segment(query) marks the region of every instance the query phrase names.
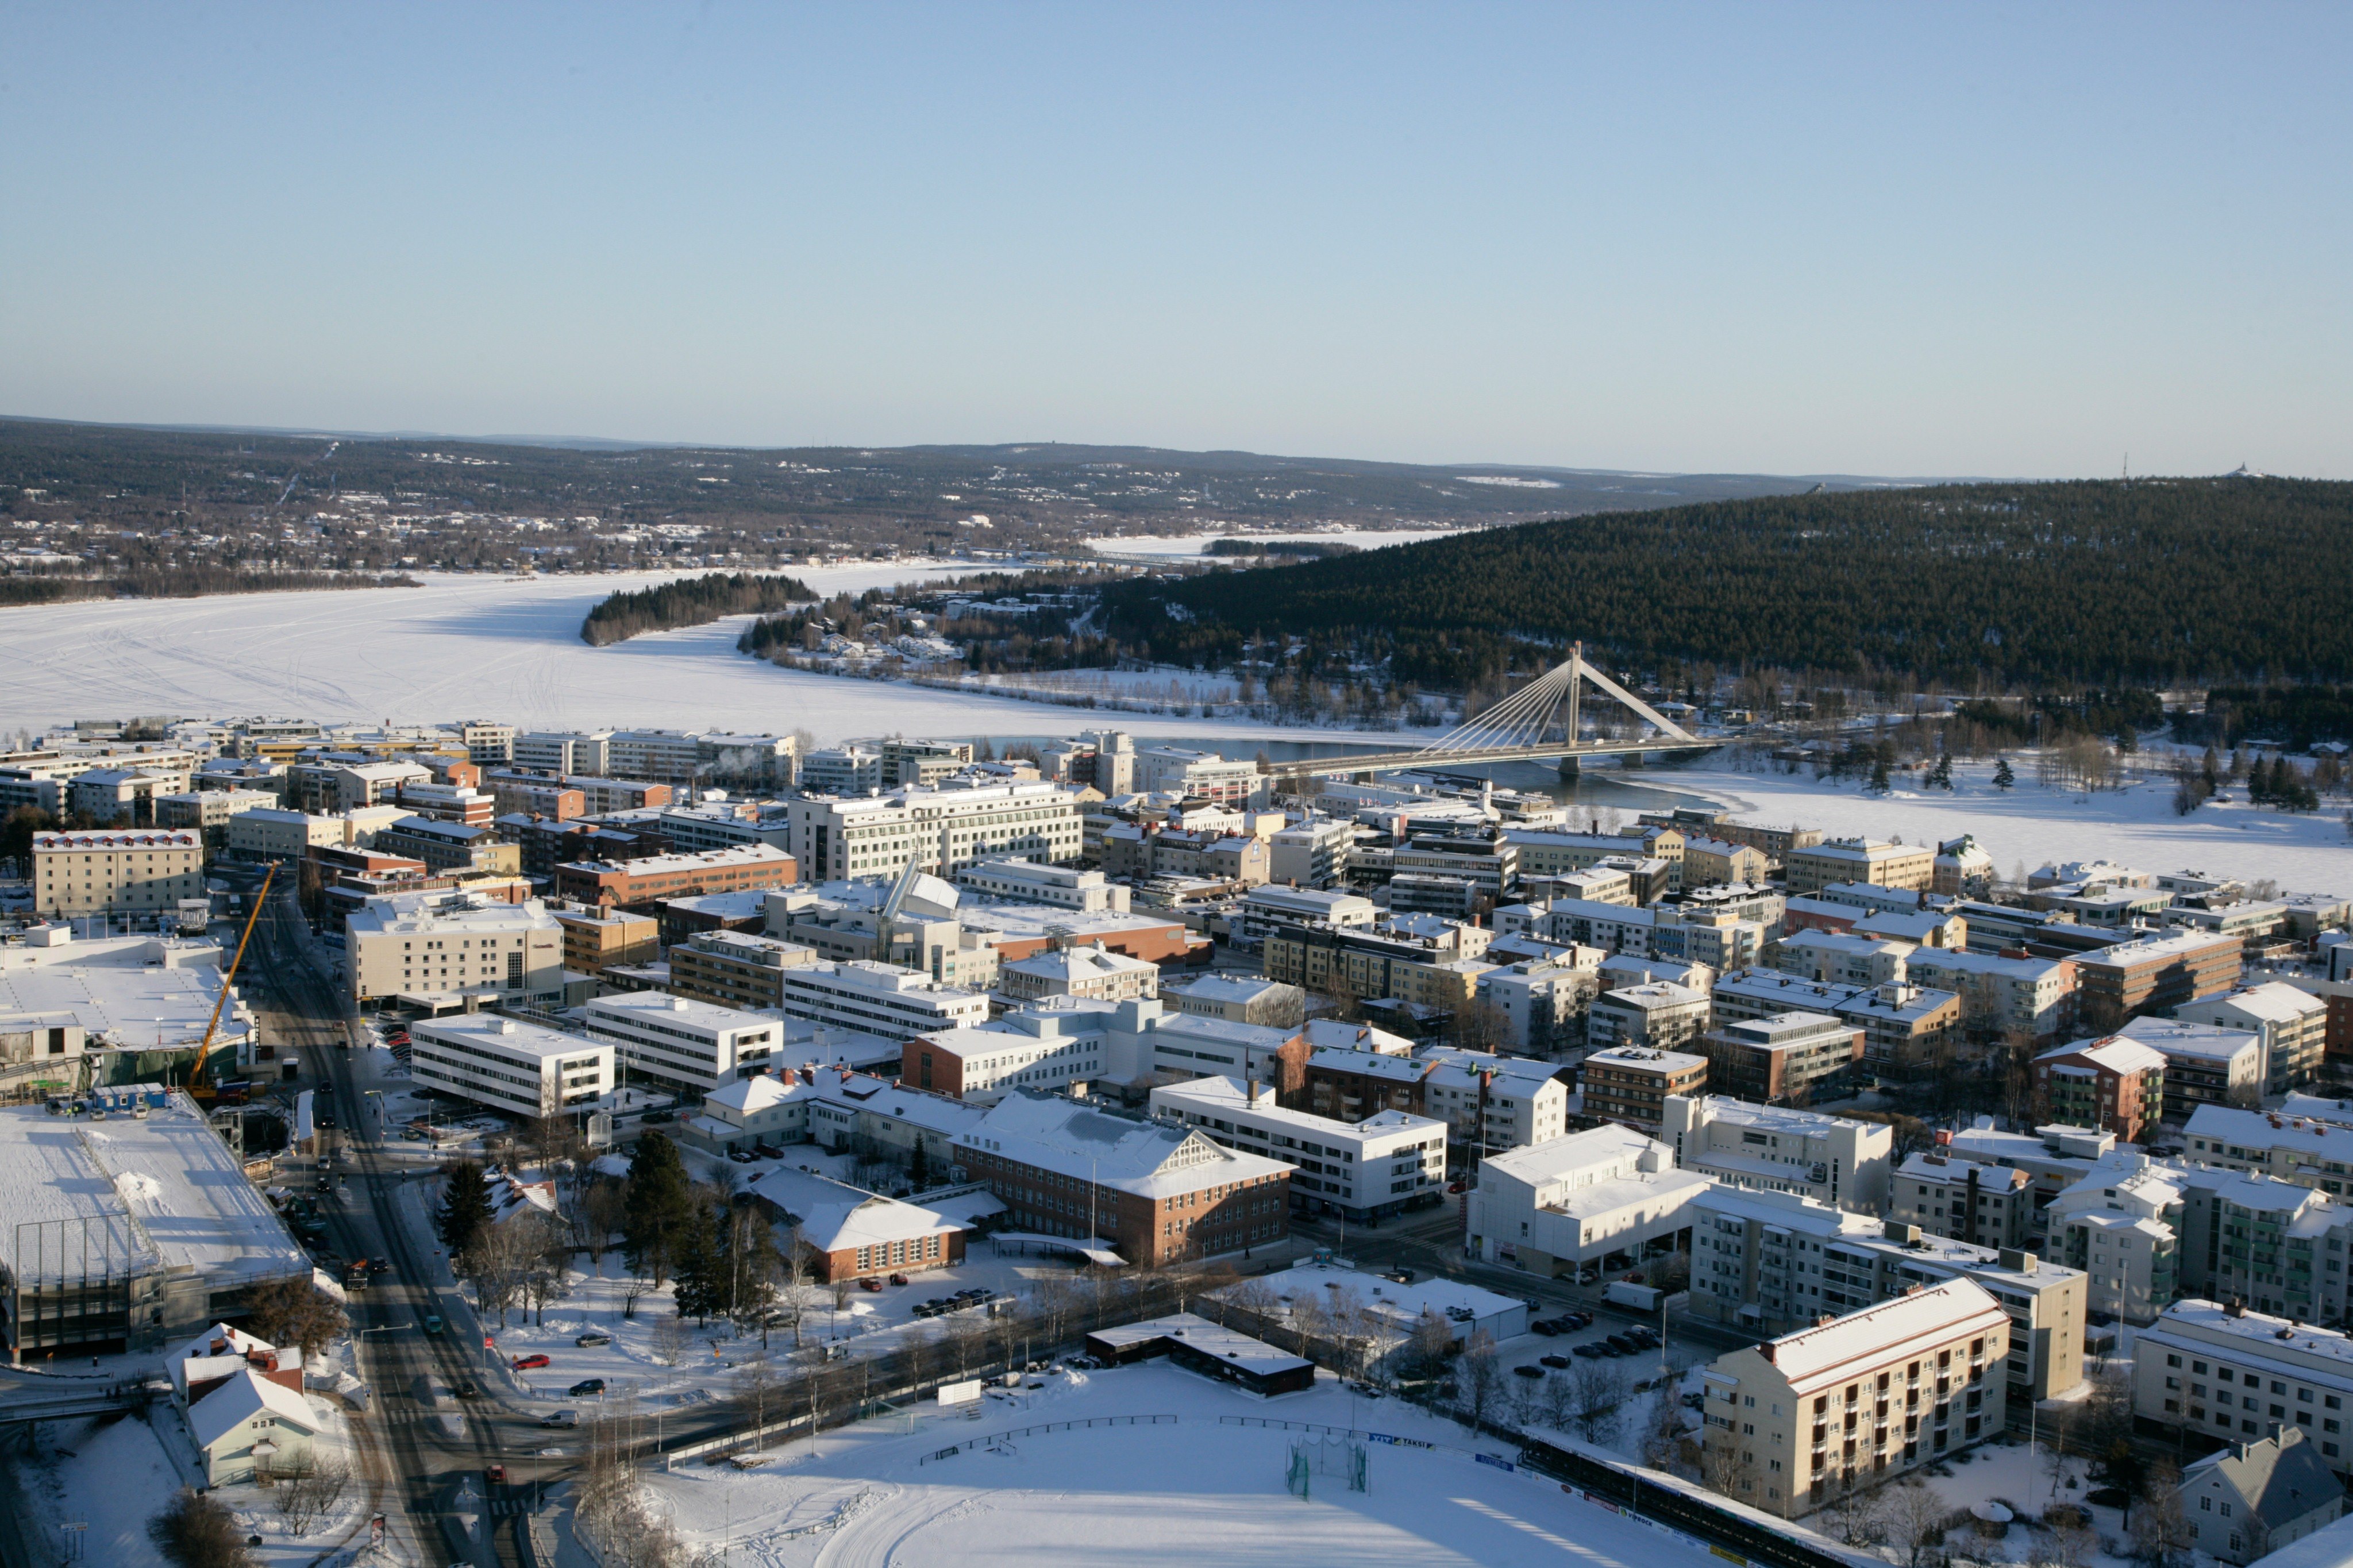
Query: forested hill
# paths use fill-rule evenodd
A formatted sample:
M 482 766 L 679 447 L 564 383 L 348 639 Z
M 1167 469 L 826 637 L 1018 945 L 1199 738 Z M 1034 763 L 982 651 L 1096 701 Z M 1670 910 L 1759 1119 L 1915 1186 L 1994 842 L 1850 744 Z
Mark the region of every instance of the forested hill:
M 1222 662 L 1257 635 L 1354 638 L 1365 652 L 1389 654 L 1398 679 L 1456 685 L 1534 661 L 1574 637 L 1630 667 L 1662 658 L 1833 671 L 1898 670 L 1946 680 L 2159 685 L 2211 679 L 2344 679 L 2353 676 L 2353 483 L 2233 477 L 2224 479 L 1969 485 L 1752 499 L 1536 522 L 1322 561 L 1118 586 L 1106 595 L 1106 630 L 1176 663 Z

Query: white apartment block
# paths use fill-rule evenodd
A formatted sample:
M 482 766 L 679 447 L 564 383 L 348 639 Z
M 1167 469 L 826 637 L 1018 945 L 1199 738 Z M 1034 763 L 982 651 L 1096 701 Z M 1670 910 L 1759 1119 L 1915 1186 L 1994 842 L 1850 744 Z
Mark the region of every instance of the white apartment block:
M 1237 935 L 1249 939 L 1262 938 L 1278 924 L 1300 924 L 1342 930 L 1371 930 L 1381 911 L 1368 898 L 1344 891 L 1270 885 L 1251 889 L 1245 896 L 1234 921 Z
M 834 748 L 814 749 L 801 760 L 800 788 L 808 795 L 862 796 L 876 794 L 885 784 L 881 752 L 870 748 L 852 745 Z
M 2165 1058 L 2163 1119 L 2184 1122 L 2202 1104 L 2254 1106 L 2266 1091 L 2266 1052 L 2263 1037 L 2252 1030 L 2151 1015 L 2128 1019 L 2117 1035 L 2156 1050 Z
M 1294 1209 L 1338 1213 L 1354 1221 L 1399 1212 L 1417 1197 L 1440 1192 L 1445 1185 L 1446 1126 L 1430 1119 L 1391 1110 L 1354 1124 L 1280 1107 L 1272 1086 L 1258 1086 L 1254 1102 L 1245 1083 L 1219 1075 L 1153 1089 L 1148 1101 L 1153 1115 L 1198 1128 L 1220 1145 L 1289 1163 L 1293 1169 L 1289 1187 Z
M 190 776 L 186 770 L 137 766 L 91 769 L 72 779 L 67 792 L 70 809 L 105 824 L 153 824 L 157 802 L 169 795 L 187 791 Z
M 1252 760 L 1231 761 L 1214 753 L 1173 747 L 1140 748 L 1134 752 L 1134 783 L 1137 791 L 1204 799 L 1238 807 L 1262 800 L 1265 783 Z
M 1423 1114 L 1447 1121 L 1456 1142 L 1494 1151 L 1544 1142 L 1565 1133 L 1570 1089 L 1549 1062 L 1435 1047 L 1423 1053 L 1422 1059 L 1439 1063 L 1422 1078 Z
M 437 999 L 470 996 L 506 1001 L 562 994 L 564 929 L 540 900 L 506 904 L 456 890 L 377 895 L 346 916 L 346 976 L 355 1006 L 390 998 Z
M 2115 1151 L 2100 1158 L 2090 1172 L 2049 1204 L 2045 1215 L 2050 1239 L 2044 1249 L 2056 1261 L 2086 1272 L 2088 1309 L 2137 1324 L 2150 1322 L 2173 1300 L 2179 1276 L 2179 1243 L 2185 1213 L 2186 1183 L 2180 1168 L 2158 1163 L 2136 1151 Z
M 1807 930 L 1785 937 L 1773 948 L 1772 967 L 1818 983 L 1871 987 L 1906 980 L 1906 959 L 1915 950 L 1910 942 L 1881 940 L 1862 935 Z
M 1887 1217 L 1934 1235 L 1995 1248 L 2022 1248 L 2029 1245 L 2033 1234 L 2034 1185 L 2025 1171 L 1936 1153 L 1912 1153 L 1896 1170 Z
M 772 1063 L 785 1036 L 781 1021 L 771 1016 L 653 991 L 595 997 L 582 1009 L 582 1020 L 593 1037 L 612 1042 L 630 1079 L 652 1079 L 668 1089 L 700 1098 L 740 1078 L 764 1072 Z
M 1111 1008 L 1063 1000 L 1017 1010 L 988 1023 L 931 1031 L 904 1043 L 899 1078 L 911 1087 L 989 1106 L 1017 1088 L 1064 1093 L 1104 1076 Z
M 983 859 L 957 872 L 955 881 L 987 900 L 1059 907 L 1089 913 L 1130 911 L 1131 889 L 1109 882 L 1101 871 L 1015 858 Z
M 1923 946 L 1905 958 L 1906 977 L 1915 984 L 1955 993 L 1962 998 L 1964 1024 L 2002 1037 L 2023 1037 L 2033 1043 L 2060 1042 L 2073 1026 L 2076 996 L 2075 967 L 2071 962 L 2000 956 L 1967 951 Z
M 518 768 L 559 775 L 603 776 L 610 765 L 608 748 L 611 731 L 533 731 L 516 734 L 512 742 L 512 764 Z
M 989 1003 L 985 994 L 934 982 L 913 971 L 871 960 L 803 964 L 780 972 L 778 1008 L 786 1015 L 871 1034 L 905 1037 L 982 1023 L 988 1017 Z
M 1597 948 L 1608 952 L 1623 952 L 1638 957 L 1650 956 L 1659 919 L 1656 910 L 1584 900 L 1556 899 L 1540 906 L 1520 906 L 1528 910 L 1523 929 L 1551 941 Z M 1497 933 L 1507 934 L 1506 910 L 1497 910 Z
M 1492 1154 L 1480 1163 L 1474 1186 L 1466 1198 L 1466 1250 L 1482 1261 L 1512 1265 L 1546 1278 L 1572 1276 L 1584 1282 L 1686 1245 L 1692 1222 L 1691 1205 L 1713 1184 L 1706 1174 L 1675 1168 L 1673 1151 L 1666 1144 L 1621 1126 L 1604 1126 Z
M 1974 1281 L 1957 1279 L 1928 1287 L 1720 1358 L 1704 1371 L 1703 1450 L 1723 1455 L 1705 1468 L 1729 1477 L 1732 1499 L 1787 1518 L 1809 1513 L 1842 1492 L 1939 1459 L 2004 1433 L 2008 1387 L 2000 1370 L 2010 1349 L 2011 1321 L 1993 1297 Z
M 1881 1214 L 1888 1199 L 1892 1168 L 1893 1132 L 1891 1127 L 1803 1110 L 1759 1105 L 1718 1095 L 1675 1095 L 1666 1098 L 1660 1139 L 1672 1150 L 1676 1165 L 1734 1186 L 1796 1194 L 1832 1207 L 1866 1215 Z
M 1835 883 L 1858 882 L 1900 889 L 1926 891 L 1933 888 L 1935 854 L 1934 848 L 1855 839 L 1828 842 L 1790 851 L 1785 859 L 1787 889 L 1790 895 L 1810 894 Z
M 1270 879 L 1275 883 L 1307 889 L 1327 888 L 1344 873 L 1356 837 L 1356 824 L 1343 819 L 1317 818 L 1276 831 L 1270 840 Z
M 1602 954 L 1596 949 L 1571 947 L 1548 959 L 1525 961 L 1491 968 L 1477 975 L 1476 995 L 1496 1009 L 1504 1021 L 1506 1041 L 1514 1051 L 1545 1056 L 1577 1045 L 1584 1037 L 1586 1014 L 1601 984 L 1597 966 Z
M 2266 1435 L 2276 1422 L 2299 1426 L 2315 1441 L 2328 1468 L 2342 1479 L 2353 1467 L 2353 1342 L 2344 1332 L 2191 1298 L 2175 1302 L 2136 1337 L 2134 1347 L 2134 1414 L 2158 1426 L 2186 1427 L 2211 1440 L 2239 1440 Z
M 951 879 L 980 861 L 1013 857 L 1050 863 L 1074 861 L 1082 854 L 1080 822 L 1074 793 L 1048 783 L 1016 783 L 960 789 L 906 790 L 863 799 L 807 798 L 788 802 L 785 812 L 793 830 L 792 848 L 807 881 L 895 877 L 912 861 L 924 871 Z
M 2179 1005 L 2172 1010 L 2175 1019 L 2253 1032 L 2265 1047 L 2266 1093 L 2282 1093 L 2311 1082 L 2318 1074 L 2323 1060 L 2327 1011 L 2326 1000 L 2283 983 L 2273 982 Z
M 1005 997 L 1024 1002 L 1061 995 L 1085 1000 L 1115 1002 L 1140 997 L 1157 997 L 1160 972 L 1156 964 L 1109 950 L 1103 942 L 1049 949 L 1024 959 L 1001 964 L 997 988 Z
M 597 1108 L 614 1089 L 614 1047 L 609 1044 L 494 1014 L 479 1013 L 417 1021 L 411 1025 L 410 1076 L 418 1086 L 442 1091 L 510 1114 L 529 1118 L 584 1114 Z
M 607 742 L 607 765 L 615 774 L 627 779 L 656 781 L 679 785 L 689 784 L 699 776 L 702 751 L 698 734 L 654 730 L 613 731 Z
M 1657 1050 L 1675 1050 L 1705 1033 L 1710 1023 L 1710 997 L 1705 991 L 1663 981 L 1599 993 L 1591 1003 L 1588 1014 L 1587 1043 L 1597 1051 L 1636 1046 Z
M 206 899 L 203 834 L 195 829 L 144 828 L 34 833 L 30 843 L 36 911 L 53 920 L 121 914 L 156 916 L 176 910 L 179 900 Z

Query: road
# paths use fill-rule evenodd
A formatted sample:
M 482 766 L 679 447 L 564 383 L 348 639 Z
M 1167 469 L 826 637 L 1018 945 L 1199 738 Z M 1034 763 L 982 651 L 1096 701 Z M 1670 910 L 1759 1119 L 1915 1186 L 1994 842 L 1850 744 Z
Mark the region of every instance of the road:
M 363 1095 L 349 1043 L 357 1022 L 317 958 L 291 883 L 269 899 L 245 960 L 266 1041 L 300 1053 L 317 1110 L 333 1114 L 354 1167 L 345 1178 L 352 1198 L 321 1205 L 333 1250 L 343 1258 L 385 1258 L 393 1268 L 350 1295 L 357 1373 L 372 1389 L 369 1410 L 353 1419 L 376 1507 L 386 1515 L 388 1533 L 418 1563 L 458 1561 L 459 1545 L 446 1529 L 470 1500 L 480 1510 L 486 1466 L 503 1462 L 514 1477 L 522 1459 L 545 1446 L 534 1415 L 505 1405 L 459 1325 L 473 1322 L 431 1242 L 404 1218 L 404 1184 L 417 1179 L 420 1163 L 384 1138 Z M 453 1391 L 471 1379 L 484 1389 L 481 1398 L 461 1402 L 461 1436 L 448 1436 L 415 1391 L 427 1376 Z M 479 1564 L 518 1564 L 510 1530 L 491 1527 L 470 1558 Z M 502 1526 L 518 1488 L 494 1488 L 494 1526 Z M 448 1326 L 439 1336 L 425 1333 L 424 1319 L 437 1312 Z

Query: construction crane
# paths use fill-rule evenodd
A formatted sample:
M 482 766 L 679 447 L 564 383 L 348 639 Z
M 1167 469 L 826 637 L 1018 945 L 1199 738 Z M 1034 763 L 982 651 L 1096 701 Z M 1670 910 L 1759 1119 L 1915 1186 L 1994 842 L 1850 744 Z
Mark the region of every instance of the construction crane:
M 278 866 L 273 863 L 267 871 L 263 881 L 257 892 L 235 953 L 226 973 L 196 1057 L 189 1070 L 187 1082 L 190 1093 L 207 1100 L 213 1097 L 198 1089 L 197 1077 L 213 1045 L 220 1016 L 256 923 L 268 897 Z

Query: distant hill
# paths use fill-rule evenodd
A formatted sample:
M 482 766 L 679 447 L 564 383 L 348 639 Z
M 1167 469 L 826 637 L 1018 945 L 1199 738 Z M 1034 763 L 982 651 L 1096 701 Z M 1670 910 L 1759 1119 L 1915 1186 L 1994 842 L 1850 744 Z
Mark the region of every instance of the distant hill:
M 2341 680 L 2353 676 L 2353 484 L 2235 476 L 2210 479 L 1986 483 L 1763 497 L 1538 521 L 1333 559 L 1114 586 L 1105 595 L 1104 627 L 1124 644 L 1179 663 L 1224 663 L 1255 636 L 1354 639 L 1364 652 L 1388 656 L 1398 679 L 1455 686 L 1558 656 L 1576 638 L 1634 668 L 1665 659 L 1827 671 L 1899 670 L 1940 679 L 2052 684 L 2156 685 L 2208 679 Z

